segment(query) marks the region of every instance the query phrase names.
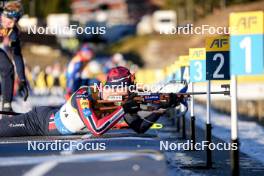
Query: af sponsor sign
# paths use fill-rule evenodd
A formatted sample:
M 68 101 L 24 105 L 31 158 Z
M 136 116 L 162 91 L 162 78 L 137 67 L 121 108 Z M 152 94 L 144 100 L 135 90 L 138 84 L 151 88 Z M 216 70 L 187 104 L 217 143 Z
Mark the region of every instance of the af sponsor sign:
M 231 47 L 231 75 L 247 75 L 262 74 L 264 71 L 264 51 L 263 53 L 264 44 L 263 13 L 262 11 L 254 11 L 256 12 L 251 12 L 231 13 L 230 18 L 230 26 L 233 30 L 231 32 L 231 41 L 230 39 Z
M 212 37 L 206 38 L 206 80 L 229 80 L 230 78 L 230 68 L 229 49 L 229 37 L 227 36 L 222 36 L 218 37 Z

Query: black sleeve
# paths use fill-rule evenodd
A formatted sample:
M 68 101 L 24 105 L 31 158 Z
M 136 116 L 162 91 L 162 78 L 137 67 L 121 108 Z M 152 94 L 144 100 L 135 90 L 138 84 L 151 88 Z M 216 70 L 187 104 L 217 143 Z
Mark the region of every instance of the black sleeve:
M 161 115 L 162 114 L 153 113 L 148 116 L 143 118 L 136 114 L 130 115 L 132 114 L 126 114 L 124 119 L 129 126 L 131 128 L 138 133 L 145 133 L 153 124 L 154 123 L 158 120 Z
M 20 41 L 19 38 L 18 34 L 18 30 L 19 29 L 15 28 L 14 29 L 10 36 L 10 47 L 13 57 L 15 63 L 16 69 L 19 79 L 24 81 L 26 80 L 25 73 L 25 68 L 22 54 L 21 53 Z

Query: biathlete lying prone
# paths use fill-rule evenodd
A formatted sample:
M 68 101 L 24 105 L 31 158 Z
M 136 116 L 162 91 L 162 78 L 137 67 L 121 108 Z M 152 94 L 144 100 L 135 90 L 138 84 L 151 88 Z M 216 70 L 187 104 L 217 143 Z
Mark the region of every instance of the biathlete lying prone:
M 60 107 L 35 107 L 30 112 L 12 117 L 5 117 L 0 120 L 0 137 L 30 136 L 64 135 L 77 134 L 86 127 L 94 136 L 102 135 L 117 124 L 122 119 L 127 123 L 128 127 L 139 133 L 144 133 L 153 125 L 166 110 L 162 108 L 172 107 L 179 103 L 179 100 L 175 97 L 169 97 L 170 101 L 165 105 L 158 107 L 157 110 L 152 111 L 151 114 L 145 117 L 140 117 L 137 113 L 140 109 L 140 104 L 133 99 L 133 93 L 129 92 L 127 88 L 122 89 L 117 92 L 115 89 L 104 88 L 101 93 L 98 88 L 94 88 L 86 86 L 82 86 L 76 91 L 65 104 Z M 129 86 L 134 84 L 133 76 L 127 68 L 123 67 L 117 67 L 110 70 L 107 77 L 106 85 L 110 86 L 115 85 L 125 85 Z M 105 99 L 111 95 L 115 96 L 116 95 L 126 96 L 129 98 L 114 109 L 109 108 L 109 110 L 100 110 L 102 104 L 98 102 Z

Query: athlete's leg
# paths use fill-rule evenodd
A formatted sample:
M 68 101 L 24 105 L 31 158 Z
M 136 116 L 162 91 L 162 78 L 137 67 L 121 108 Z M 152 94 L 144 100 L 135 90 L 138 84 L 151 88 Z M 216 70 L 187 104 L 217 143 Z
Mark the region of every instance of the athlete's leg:
M 37 127 L 31 125 L 28 120 L 33 114 L 33 113 L 31 110 L 30 112 L 23 114 L 11 117 L 3 117 L 0 121 L 0 137 L 10 137 L 27 136 L 32 135 L 35 133 L 37 133 Z
M 8 118 L 6 117 L 1 119 L 0 122 L 0 137 L 8 137 L 29 136 L 35 136 L 39 135 L 41 136 L 50 134 L 49 133 L 48 127 L 50 116 L 59 109 L 55 108 L 49 107 L 35 107 L 37 108 L 33 108 L 30 112 Z
M 37 119 L 34 120 L 36 120 L 34 123 L 39 125 L 40 133 L 40 134 L 44 136 L 57 135 L 61 135 L 57 130 L 54 121 L 54 117 L 56 112 L 60 110 L 60 107 L 52 107 L 42 106 L 44 107 L 39 107 L 35 108 L 35 112 L 37 115 Z
M 2 107 L 4 111 L 11 111 L 12 109 L 11 104 L 13 97 L 14 79 L 14 67 L 11 61 L 5 52 L 1 48 L 0 51 L 0 69 L 1 83 L 2 101 Z

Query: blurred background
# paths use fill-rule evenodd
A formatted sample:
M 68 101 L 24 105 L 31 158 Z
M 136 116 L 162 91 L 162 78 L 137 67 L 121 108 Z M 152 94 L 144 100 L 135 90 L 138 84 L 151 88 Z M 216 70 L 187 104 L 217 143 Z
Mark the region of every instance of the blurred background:
M 31 94 L 37 96 L 49 96 L 49 95 L 61 97 L 65 94 L 66 84 L 66 72 L 69 63 L 84 43 L 88 44 L 94 54 L 91 62 L 88 63 L 86 76 L 98 79 L 104 81 L 105 75 L 110 68 L 117 65 L 127 66 L 136 73 L 136 78 L 138 82 L 149 83 L 153 83 L 163 79 L 166 77 L 165 67 L 173 63 L 177 60 L 178 56 L 188 54 L 189 48 L 204 47 L 205 39 L 208 35 L 160 35 L 159 31 L 167 27 L 185 26 L 189 24 L 193 24 L 197 26 L 205 24 L 213 26 L 218 26 L 227 27 L 230 12 L 264 10 L 264 0 L 48 0 L 44 1 L 36 0 L 22 0 L 25 10 L 25 14 L 19 22 L 21 30 L 22 51 L 27 68 L 26 73 L 31 89 Z M 264 124 L 264 75 L 260 76 L 248 76 L 239 78 L 239 113 L 247 119 L 257 121 Z M 71 33 L 54 35 L 50 34 L 41 35 L 37 34 L 28 34 L 27 28 L 37 26 L 37 28 L 46 27 L 64 28 L 70 25 L 75 25 L 83 27 L 105 27 L 106 32 L 103 34 L 95 30 L 93 34 L 83 34 Z M 230 113 L 230 99 L 218 97 L 212 102 L 220 112 Z M 201 90 L 206 88 L 205 84 L 200 83 L 197 87 Z M 196 98 L 203 104 L 204 98 Z M 218 82 L 214 84 L 229 83 L 228 82 Z

